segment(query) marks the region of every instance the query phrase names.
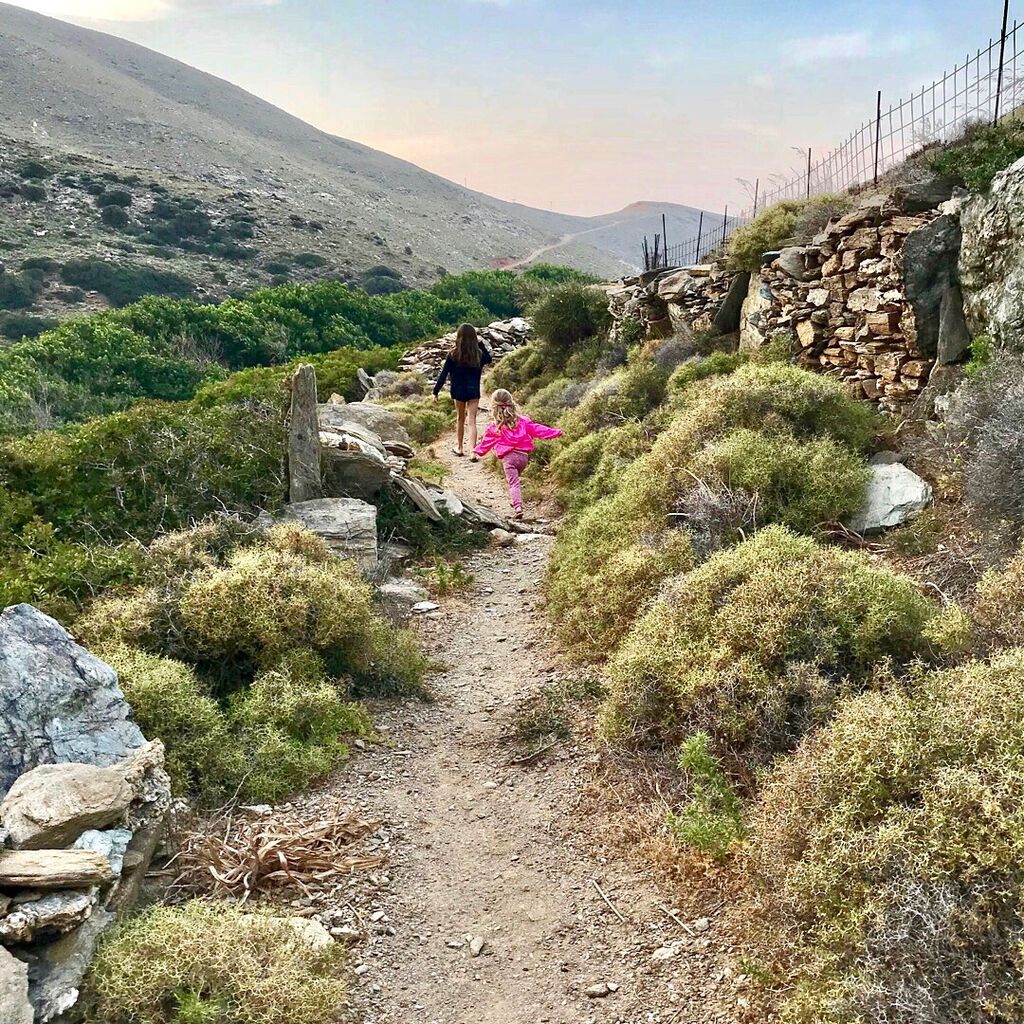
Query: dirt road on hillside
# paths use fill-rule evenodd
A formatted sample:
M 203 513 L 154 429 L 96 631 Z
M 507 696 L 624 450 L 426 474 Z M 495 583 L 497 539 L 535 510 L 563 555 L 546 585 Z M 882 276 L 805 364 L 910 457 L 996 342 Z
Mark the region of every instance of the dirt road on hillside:
M 382 818 L 392 852 L 386 883 L 359 911 L 370 937 L 351 949 L 358 980 L 354 1001 L 366 1024 L 537 1024 L 726 1022 L 741 995 L 732 978 L 727 945 L 715 919 L 670 918 L 661 907 L 672 908 L 643 872 L 617 857 L 606 863 L 574 823 L 595 758 L 590 740 L 568 741 L 533 765 L 513 765 L 514 753 L 503 740 L 517 704 L 559 674 L 557 653 L 545 632 L 541 585 L 552 537 L 522 536 L 514 547 L 488 549 L 465 560 L 476 581 L 472 593 L 440 599 L 441 608 L 419 624 L 427 652 L 441 664 L 432 680 L 437 703 L 401 702 L 373 710 L 383 743 L 366 750 L 329 788 L 342 799 Z M 477 465 L 450 455 L 451 439 L 445 437 L 434 449 L 450 468 L 446 485 L 504 513 L 508 507 L 503 482 Z

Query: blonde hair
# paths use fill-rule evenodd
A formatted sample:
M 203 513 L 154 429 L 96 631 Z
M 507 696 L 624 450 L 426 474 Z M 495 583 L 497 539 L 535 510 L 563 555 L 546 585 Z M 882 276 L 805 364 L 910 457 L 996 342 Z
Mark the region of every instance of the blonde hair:
M 498 426 L 513 429 L 516 425 L 520 417 L 520 412 L 511 393 L 505 389 L 498 389 L 493 392 L 491 401 L 492 407 L 492 419 Z

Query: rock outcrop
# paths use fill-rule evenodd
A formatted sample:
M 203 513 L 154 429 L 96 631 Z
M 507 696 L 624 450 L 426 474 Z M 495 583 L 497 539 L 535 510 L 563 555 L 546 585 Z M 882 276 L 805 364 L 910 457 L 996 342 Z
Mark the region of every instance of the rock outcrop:
M 57 622 L 27 604 L 7 608 L 0 617 L 0 768 L 3 772 L 0 805 L 0 1011 L 0 1021 L 49 1021 L 66 1012 L 78 999 L 78 989 L 101 933 L 133 900 L 159 840 L 170 799 L 170 782 L 163 768 L 163 746 L 159 741 L 147 742 L 133 721 L 113 669 L 79 646 Z
M 113 669 L 78 645 L 58 622 L 28 604 L 10 606 L 0 614 L 0 794 L 5 794 L 19 776 L 43 763 L 74 762 L 104 767 L 122 761 L 146 740 L 133 720 Z
M 1024 306 L 1020 297 L 1024 294 L 1024 157 L 994 177 L 989 194 L 974 196 L 962 206 L 960 215 L 963 237 L 960 261 L 960 273 L 963 285 L 968 324 L 973 334 L 989 334 L 998 346 L 1024 354 Z

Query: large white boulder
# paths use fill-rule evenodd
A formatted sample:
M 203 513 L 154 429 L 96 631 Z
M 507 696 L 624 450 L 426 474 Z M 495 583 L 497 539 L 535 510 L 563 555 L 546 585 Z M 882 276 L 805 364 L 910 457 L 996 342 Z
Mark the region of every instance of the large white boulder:
M 870 465 L 871 475 L 867 486 L 864 503 L 861 509 L 848 520 L 847 527 L 861 535 L 899 526 L 930 505 L 932 500 L 932 488 L 927 482 L 899 462 Z

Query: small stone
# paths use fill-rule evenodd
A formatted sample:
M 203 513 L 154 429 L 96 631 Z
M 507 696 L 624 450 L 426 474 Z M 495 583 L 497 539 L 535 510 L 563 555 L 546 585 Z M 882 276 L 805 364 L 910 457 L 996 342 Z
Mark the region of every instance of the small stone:
M 591 985 L 584 990 L 584 994 L 587 998 L 596 999 L 606 997 L 616 990 L 618 986 L 614 989 L 606 982 L 600 982 Z
M 484 937 L 474 936 L 469 940 L 469 950 L 471 957 L 476 958 L 482 953 L 485 943 Z
M 412 606 L 412 610 L 414 613 L 421 614 L 437 610 L 440 606 L 439 604 L 429 601 L 420 601 Z
M 701 933 L 709 930 L 710 926 L 710 920 L 706 917 L 701 917 L 696 920 L 693 925 L 696 931 Z

